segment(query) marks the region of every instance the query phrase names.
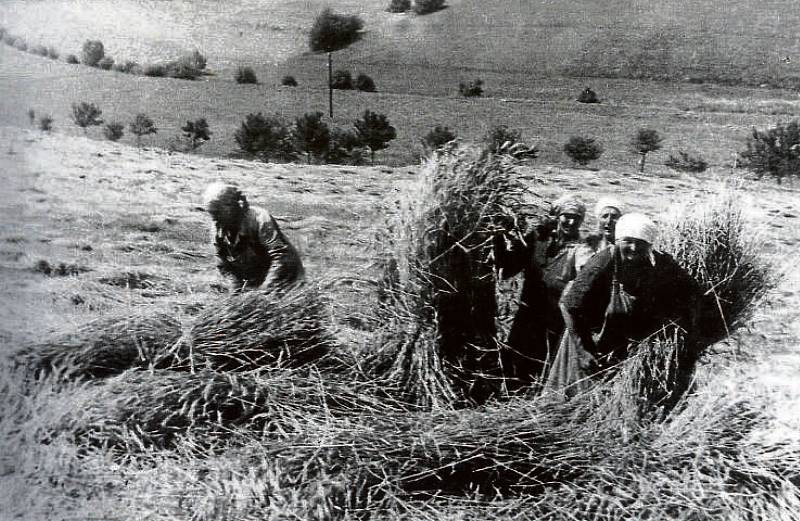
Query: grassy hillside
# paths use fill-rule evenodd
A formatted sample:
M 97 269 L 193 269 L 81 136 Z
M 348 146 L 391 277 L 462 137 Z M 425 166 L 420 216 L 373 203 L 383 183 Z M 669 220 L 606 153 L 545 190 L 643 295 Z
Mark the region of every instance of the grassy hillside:
M 798 109 L 798 102 L 790 93 L 697 85 L 681 86 L 618 79 L 594 86 L 605 102 L 599 106 L 575 103 L 573 94 L 581 91 L 583 83 L 577 79 L 529 84 L 522 98 L 506 98 L 489 83 L 491 98 L 467 99 L 450 96 L 435 97 L 386 92 L 336 91 L 334 124 L 347 127 L 367 109 L 386 114 L 397 130 L 397 139 L 376 156 L 379 163 L 398 164 L 415 163 L 421 137 L 436 125 L 447 125 L 465 140 L 479 140 L 492 126 L 504 124 L 521 131 L 525 139 L 542 149 L 541 163 L 568 163 L 560 148 L 574 134 L 596 136 L 607 151 L 596 165 L 601 168 L 634 168 L 635 158 L 628 150 L 628 143 L 637 126 L 656 128 L 665 138 L 664 150 L 651 157 L 652 166 L 664 161 L 670 151 L 685 149 L 701 151 L 711 164 L 719 166 L 730 164 L 734 152 L 740 150 L 750 128 L 785 120 Z M 27 109 L 34 109 L 37 114 L 53 114 L 56 132 L 83 134 L 70 120 L 70 105 L 78 101 L 94 102 L 101 108 L 106 121 L 130 122 L 135 114 L 143 111 L 152 117 L 160 132 L 144 139 L 144 144 L 165 147 L 188 119 L 206 117 L 213 133 L 211 141 L 200 149 L 201 154 L 225 156 L 237 150 L 233 135 L 248 112 L 278 113 L 290 121 L 306 112 L 327 111 L 327 90 L 304 82 L 297 88 L 244 85 L 220 81 L 189 81 L 141 77 L 71 65 L 27 54 L 3 45 L 0 49 L 0 87 L 6 95 L 0 100 L 0 121 L 21 126 L 27 125 Z M 89 136 L 102 137 L 99 128 L 89 129 Z M 135 143 L 133 136 L 125 135 L 122 142 Z M 375 76 L 380 89 L 383 78 Z

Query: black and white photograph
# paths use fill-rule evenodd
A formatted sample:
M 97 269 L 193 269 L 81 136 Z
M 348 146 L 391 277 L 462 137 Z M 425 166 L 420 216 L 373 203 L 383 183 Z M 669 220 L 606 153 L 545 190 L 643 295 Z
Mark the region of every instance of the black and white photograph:
M 0 4 L 0 521 L 800 521 L 800 10 L 794 0 L 3 0 Z

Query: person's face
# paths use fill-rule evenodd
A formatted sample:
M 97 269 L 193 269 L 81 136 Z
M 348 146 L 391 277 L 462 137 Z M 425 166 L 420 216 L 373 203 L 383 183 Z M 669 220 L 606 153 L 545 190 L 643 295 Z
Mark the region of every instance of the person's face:
M 616 242 L 619 248 L 621 256 L 623 261 L 638 264 L 649 262 L 649 259 L 651 246 L 648 242 L 638 239 L 623 237 Z
M 616 223 L 621 216 L 621 212 L 617 209 L 613 207 L 606 207 L 601 210 L 599 217 L 598 226 L 599 231 L 608 241 L 613 242 L 615 237 L 615 231 Z
M 579 235 L 579 228 L 582 222 L 582 218 L 579 214 L 563 213 L 558 216 L 558 232 L 560 236 L 567 238 L 577 238 Z

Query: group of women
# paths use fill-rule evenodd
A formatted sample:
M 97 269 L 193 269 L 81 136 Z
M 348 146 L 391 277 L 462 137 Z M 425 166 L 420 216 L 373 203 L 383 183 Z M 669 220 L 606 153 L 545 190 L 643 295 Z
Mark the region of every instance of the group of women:
M 700 290 L 695 280 L 668 255 L 653 249 L 658 229 L 651 219 L 640 213 L 625 213 L 621 202 L 612 198 L 603 198 L 595 205 L 596 232 L 581 238 L 580 229 L 586 215 L 586 206 L 578 197 L 568 196 L 555 201 L 551 211 L 552 226 L 541 226 L 524 235 L 497 234 L 493 243 L 495 261 L 501 277 L 507 278 L 523 272 L 524 280 L 518 308 L 504 351 L 504 369 L 518 385 L 526 385 L 534 381 L 546 382 L 544 387 L 568 392 L 584 387 L 590 376 L 615 365 L 626 356 L 629 345 L 648 337 L 668 323 L 675 323 L 685 329 L 692 329 Z

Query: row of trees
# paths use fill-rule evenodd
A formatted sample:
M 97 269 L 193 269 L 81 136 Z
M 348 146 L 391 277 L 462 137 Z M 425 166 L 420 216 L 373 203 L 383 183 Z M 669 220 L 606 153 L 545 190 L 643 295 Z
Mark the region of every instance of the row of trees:
M 374 164 L 375 153 L 388 147 L 390 142 L 396 138 L 396 130 L 389 122 L 385 115 L 366 110 L 360 118 L 354 121 L 352 129 L 329 126 L 324 120 L 321 112 L 308 113 L 298 118 L 290 125 L 278 116 L 266 116 L 261 113 L 247 115 L 234 136 L 239 147 L 244 153 L 266 160 L 291 160 L 301 155 L 305 155 L 309 164 L 315 160 L 331 163 L 359 163 L 367 149 Z

